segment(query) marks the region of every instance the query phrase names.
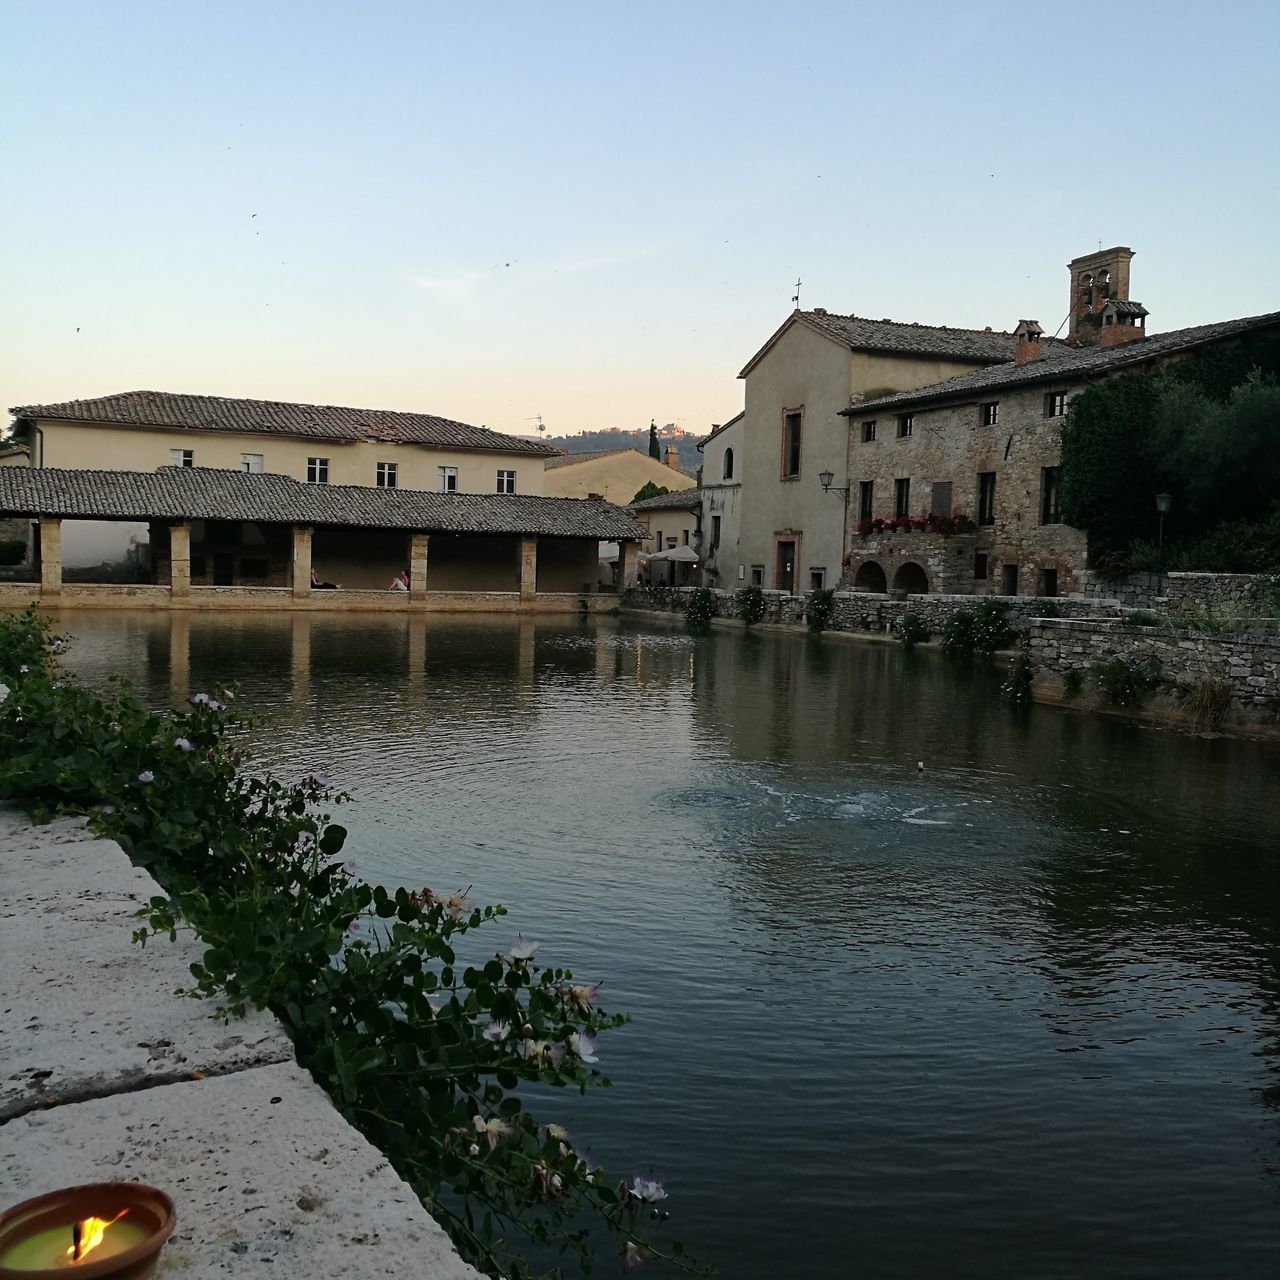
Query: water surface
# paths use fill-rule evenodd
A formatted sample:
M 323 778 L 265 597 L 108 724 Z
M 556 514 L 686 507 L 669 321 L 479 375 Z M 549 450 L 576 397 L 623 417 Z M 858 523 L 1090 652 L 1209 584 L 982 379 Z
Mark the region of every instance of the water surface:
M 256 752 L 287 775 L 328 768 L 357 798 L 342 816 L 361 873 L 376 881 L 459 890 L 512 909 L 492 947 L 519 930 L 542 941 L 539 959 L 603 981 L 609 1007 L 633 1011 L 636 1022 L 600 1044 L 616 1089 L 587 1098 L 555 1095 L 556 1116 L 614 1172 L 663 1178 L 680 1235 L 731 1278 L 1275 1276 L 1280 1273 L 1280 1090 L 1276 1056 L 1280 946 L 1280 748 L 1208 739 L 1046 708 L 1016 711 L 995 697 L 998 676 L 866 643 L 726 632 L 703 639 L 611 621 L 64 615 L 59 625 L 77 638 L 68 665 L 90 681 L 125 673 L 154 704 L 236 680 L 253 709 L 271 712 Z

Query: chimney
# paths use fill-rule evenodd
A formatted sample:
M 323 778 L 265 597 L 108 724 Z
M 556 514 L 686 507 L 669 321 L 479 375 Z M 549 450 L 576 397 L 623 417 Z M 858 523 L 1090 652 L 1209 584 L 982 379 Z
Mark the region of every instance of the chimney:
M 1104 306 L 1101 313 L 1101 325 L 1098 345 L 1103 349 L 1145 339 L 1145 318 L 1149 314 L 1142 304 L 1130 301 L 1109 300 Z
M 663 463 L 667 467 L 678 470 L 678 448 L 673 445 L 667 445 L 664 449 Z
M 1107 301 L 1127 302 L 1129 298 L 1130 262 L 1135 253 L 1127 247 L 1116 246 L 1075 258 L 1067 265 L 1071 275 L 1070 320 L 1069 341 L 1076 345 L 1099 345 L 1101 340 L 1102 313 Z
M 1020 320 L 1015 331 L 1015 361 L 1019 364 L 1024 364 L 1041 358 L 1041 339 L 1043 331 L 1036 320 Z

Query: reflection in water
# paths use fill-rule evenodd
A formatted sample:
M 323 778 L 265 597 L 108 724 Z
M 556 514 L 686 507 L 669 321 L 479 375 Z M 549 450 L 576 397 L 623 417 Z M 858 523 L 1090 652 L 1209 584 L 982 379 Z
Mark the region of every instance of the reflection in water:
M 345 814 L 352 855 L 369 878 L 460 890 L 512 906 L 511 928 L 541 939 L 546 959 L 602 979 L 612 1007 L 632 1009 L 637 1021 L 604 1044 L 616 1090 L 587 1099 L 554 1096 L 549 1103 L 612 1169 L 663 1176 L 684 1238 L 733 1277 L 1275 1275 L 1280 1254 L 1277 1049 L 1279 752 L 1274 746 L 1206 740 L 1043 708 L 1016 711 L 994 697 L 999 675 L 877 645 L 722 632 L 701 640 L 609 621 L 249 615 L 214 619 L 174 615 L 68 616 L 73 667 L 92 682 L 122 671 L 156 704 L 238 680 L 245 705 L 272 713 L 257 733 L 257 756 L 291 775 L 327 767 L 358 797 Z

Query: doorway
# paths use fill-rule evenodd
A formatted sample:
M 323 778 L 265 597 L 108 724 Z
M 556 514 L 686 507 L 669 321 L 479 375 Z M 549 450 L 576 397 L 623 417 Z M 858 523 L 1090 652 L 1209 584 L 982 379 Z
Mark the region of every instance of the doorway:
M 775 579 L 776 589 L 792 594 L 794 594 L 796 565 L 796 542 L 792 540 L 779 540 L 776 544 L 776 556 Z

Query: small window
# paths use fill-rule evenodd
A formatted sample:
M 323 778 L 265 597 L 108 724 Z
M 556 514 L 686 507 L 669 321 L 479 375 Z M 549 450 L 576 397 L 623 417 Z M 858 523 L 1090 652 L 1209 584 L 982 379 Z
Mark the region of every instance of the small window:
M 909 438 L 913 435 L 914 415 L 910 414 L 899 415 L 897 422 L 897 434 L 898 438 Z
M 458 483 L 458 473 L 456 467 L 448 466 L 438 466 L 438 475 L 439 491 L 443 493 L 452 493 L 457 491 Z
M 973 560 L 973 576 L 975 580 L 980 580 L 985 581 L 988 577 L 988 553 L 975 553 Z
M 497 494 L 516 494 L 516 472 L 512 470 L 497 470 Z
M 1059 506 L 1060 482 L 1060 470 L 1057 466 L 1041 468 L 1041 524 L 1056 524 L 1061 522 Z
M 1017 564 L 1005 564 L 1002 568 L 1002 594 L 1015 597 L 1018 593 L 1019 568 Z
M 325 457 L 308 457 L 307 462 L 307 482 L 314 484 L 329 484 L 329 459 Z
M 263 472 L 264 458 L 262 454 L 242 453 L 240 467 L 241 471 L 249 473 L 258 474 Z
M 690 533 L 688 529 L 682 530 L 683 545 L 689 545 L 690 537 Z
M 874 481 L 860 481 L 858 489 L 858 517 L 860 522 L 868 521 L 873 518 L 874 489 Z
M 664 550 L 664 545 L 663 536 L 661 530 L 657 530 L 654 535 L 655 545 L 655 549 L 659 551 Z
M 759 587 L 763 586 L 764 578 L 764 565 L 753 565 L 751 568 L 751 585 Z
M 910 501 L 910 478 L 900 478 L 895 480 L 895 500 L 894 511 L 895 517 L 903 517 L 909 515 Z
M 980 422 L 982 426 L 997 426 L 999 421 L 999 402 L 987 402 L 980 405 Z
M 809 576 L 809 585 L 810 589 L 815 591 L 824 589 L 825 575 L 825 568 L 811 568 Z
M 382 488 L 397 488 L 398 464 L 394 463 L 378 462 L 376 466 L 376 486 Z
M 869 443 L 876 441 L 876 421 L 874 420 L 868 422 L 864 422 L 862 428 L 862 442 Z
M 719 515 L 712 515 L 711 547 L 712 553 L 718 549 L 721 538 L 721 527 L 722 517 Z
M 978 524 L 989 526 L 995 524 L 995 507 L 996 473 L 992 472 L 978 474 Z
M 666 549 L 673 549 L 678 545 L 676 536 L 672 535 L 669 535 L 666 542 Z
M 801 461 L 802 412 L 788 412 L 784 419 L 782 477 L 790 478 L 799 476 Z
M 1051 392 L 1045 394 L 1044 403 L 1044 413 L 1046 417 L 1055 417 L 1066 416 L 1068 397 L 1066 392 Z
M 726 448 L 723 459 L 723 464 L 722 479 L 732 479 L 734 474 L 734 456 L 732 448 Z
M 190 468 L 194 466 L 194 451 L 191 449 L 170 449 L 170 465 L 173 466 Z

